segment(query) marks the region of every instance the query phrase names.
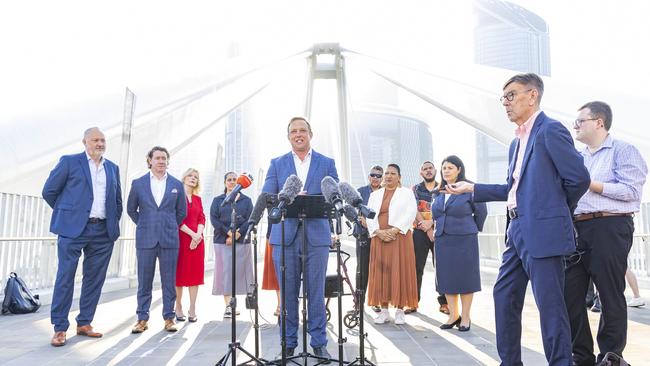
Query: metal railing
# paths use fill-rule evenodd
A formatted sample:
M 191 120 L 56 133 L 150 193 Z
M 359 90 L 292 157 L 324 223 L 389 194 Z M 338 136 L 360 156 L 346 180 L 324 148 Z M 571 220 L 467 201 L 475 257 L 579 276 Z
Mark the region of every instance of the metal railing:
M 58 263 L 56 237 L 49 233 L 49 225 L 51 210 L 41 197 L 0 193 L 0 277 L 5 278 L 12 272 L 17 272 L 32 289 L 45 289 L 53 287 Z M 116 241 L 107 273 L 107 278 L 131 278 L 137 275 L 136 254 L 134 239 L 135 225 L 125 216 L 122 223 L 122 236 Z M 640 213 L 635 216 L 635 232 L 633 245 L 628 258 L 629 266 L 640 279 L 650 280 L 650 236 L 647 232 L 650 228 L 650 203 L 644 203 Z M 492 215 L 487 218 L 483 233 L 479 234 L 481 264 L 489 266 L 498 266 L 504 249 L 505 215 Z M 213 268 L 214 252 L 210 235 L 206 235 L 206 271 Z M 82 274 L 80 265 L 77 272 L 76 281 L 80 283 Z M 213 233 L 212 228 L 208 223 L 205 233 Z M 257 250 L 264 251 L 263 245 L 259 245 Z M 261 227 L 259 233 L 264 233 L 265 229 Z M 0 284 L 0 293 L 5 288 Z
M 633 244 L 628 257 L 628 266 L 640 279 L 650 279 L 650 234 L 644 233 L 647 223 L 649 205 L 646 203 L 642 205 L 642 210 L 639 214 L 635 215 L 635 233 L 633 239 Z M 501 254 L 505 249 L 505 226 L 506 220 L 505 215 L 490 215 L 485 222 L 483 233 L 479 233 L 479 252 L 482 264 L 490 266 L 498 266 L 501 260 Z
M 52 211 L 42 198 L 31 196 L 0 193 L 0 276 L 4 279 L 12 272 L 17 272 L 31 289 L 48 289 L 54 286 L 58 264 L 57 247 L 57 237 L 52 235 L 49 231 L 49 223 Z M 135 225 L 125 216 L 122 223 L 122 234 L 115 243 L 107 272 L 107 278 L 129 278 L 137 276 L 136 250 L 134 241 Z M 207 271 L 213 268 L 214 251 L 212 244 L 212 235 L 205 235 L 206 251 L 205 259 Z M 82 267 L 79 263 L 76 274 L 75 282 L 81 282 L 82 274 Z M 212 227 L 208 224 L 204 233 L 213 233 Z M 0 283 L 0 296 L 4 290 L 4 284 Z M 80 263 L 84 260 L 82 255 Z

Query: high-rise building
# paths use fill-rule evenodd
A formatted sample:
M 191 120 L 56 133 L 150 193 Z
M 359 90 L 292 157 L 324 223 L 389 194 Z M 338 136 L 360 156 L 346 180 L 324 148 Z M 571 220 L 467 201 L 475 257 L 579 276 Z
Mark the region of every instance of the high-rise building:
M 427 123 L 396 108 L 379 105 L 375 105 L 366 110 L 354 112 L 350 127 L 351 184 L 357 187 L 367 184 L 367 174 L 372 166 L 377 165 L 384 167 L 391 162 L 400 165 L 402 177 L 402 185 L 409 186 L 421 181 L 419 174 L 421 162 L 431 160 L 433 155 L 432 136 Z
M 550 57 L 549 30 L 545 21 L 539 16 L 520 6 L 505 1 L 495 0 L 474 0 L 473 5 L 475 21 L 474 36 L 474 60 L 477 64 L 508 69 L 519 72 L 532 72 L 549 77 L 551 68 Z M 476 136 L 477 168 L 477 180 L 481 182 L 500 183 L 505 182 L 508 161 L 507 146 L 502 145 L 483 133 L 477 131 Z
M 237 108 L 228 115 L 225 127 L 225 137 L 223 173 L 231 171 L 239 174 L 243 172 L 256 173 L 260 168 L 256 153 L 255 143 L 254 122 L 255 118 L 251 106 L 247 103 L 245 103 Z M 247 195 L 256 196 L 255 184 L 246 191 Z M 216 186 L 223 187 L 223 180 L 216 182 Z M 255 181 L 263 177 L 254 177 Z

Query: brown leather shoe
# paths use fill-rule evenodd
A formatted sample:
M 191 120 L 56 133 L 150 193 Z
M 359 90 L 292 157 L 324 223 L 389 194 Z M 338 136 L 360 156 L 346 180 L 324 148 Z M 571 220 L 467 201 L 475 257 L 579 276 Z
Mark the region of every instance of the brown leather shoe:
M 132 330 L 132 333 L 137 334 L 142 333 L 149 328 L 146 320 L 138 320 Z
M 66 332 L 64 331 L 58 331 L 60 332 L 55 332 L 51 340 L 51 345 L 55 347 L 57 347 L 64 346 L 66 342 Z
M 169 332 L 176 332 L 177 330 L 176 326 L 175 328 L 175 323 L 173 319 L 166 319 L 165 322 L 164 329 Z
M 95 332 L 90 324 L 83 326 L 77 326 L 77 335 L 90 337 L 93 338 L 100 338 L 104 335 L 103 334 L 98 332 Z

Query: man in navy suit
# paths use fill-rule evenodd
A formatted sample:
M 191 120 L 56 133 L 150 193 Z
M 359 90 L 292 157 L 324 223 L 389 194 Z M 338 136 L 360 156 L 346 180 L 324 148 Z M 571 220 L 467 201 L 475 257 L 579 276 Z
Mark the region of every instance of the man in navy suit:
M 318 153 L 311 149 L 310 142 L 313 135 L 310 125 L 304 117 L 293 117 L 287 127 L 287 137 L 291 144 L 293 151 L 272 160 L 266 177 L 263 192 L 277 194 L 290 175 L 297 175 L 304 184 L 303 193 L 310 195 L 321 195 L 321 180 L 328 175 L 338 181 L 338 177 L 334 160 Z M 304 224 L 307 238 L 306 273 L 302 274 L 306 279 L 306 289 L 308 301 L 308 329 L 311 336 L 310 344 L 316 356 L 331 358 L 327 350 L 326 321 L 326 313 L 324 299 L 326 270 L 331 239 L 328 219 L 306 219 Z M 288 218 L 285 222 L 285 233 L 286 289 L 280 289 L 286 292 L 286 338 L 287 356 L 291 356 L 297 346 L 298 316 L 298 302 L 301 274 L 301 257 L 303 248 L 298 219 Z M 273 225 L 269 242 L 277 248 L 272 251 L 278 278 L 281 279 L 280 263 L 282 238 L 281 225 Z
M 589 187 L 590 177 L 567 129 L 561 123 L 546 116 L 540 109 L 540 103 L 543 92 L 543 81 L 538 75 L 530 73 L 515 75 L 505 83 L 501 100 L 509 119 L 517 125 L 515 138 L 510 145 L 507 184 L 475 184 L 460 182 L 446 187 L 450 193 L 474 192 L 475 202 L 507 201 L 509 221 L 506 238 L 506 247 L 493 292 L 495 304 L 497 347 L 503 365 L 521 365 L 521 316 L 527 284 L 530 281 L 540 316 L 542 336 L 545 353 L 549 365 L 571 366 L 571 338 L 568 315 L 564 301 L 564 266 L 563 257 L 574 252 L 576 247 L 575 233 L 572 222 L 572 213 L 581 197 Z
M 356 284 L 358 290 L 361 289 L 367 294 L 367 290 L 369 271 L 370 247 L 370 240 L 365 219 L 362 217 L 360 221 L 363 227 L 360 238 L 356 238 L 356 254 L 359 259 L 359 264 L 361 276 L 361 280 L 359 284 Z M 357 189 L 362 199 L 362 204 L 367 205 L 371 193 L 381 188 L 381 184 L 383 175 L 383 167 L 376 165 L 371 168 L 368 177 L 368 184 Z M 373 306 L 372 310 L 379 313 L 382 309 L 378 306 Z
M 66 342 L 66 332 L 69 326 L 68 316 L 72 301 L 75 275 L 80 255 L 84 253 L 82 285 L 80 299 L 80 312 L 76 318 L 77 326 L 77 335 L 99 338 L 102 334 L 94 331 L 91 325 L 105 279 L 107 268 L 111 257 L 114 242 L 119 236 L 119 222 L 122 212 L 122 203 L 119 170 L 115 164 L 103 157 L 106 146 L 105 136 L 98 128 L 94 127 L 85 131 L 82 141 L 86 151 L 79 154 L 63 156 L 46 181 L 42 193 L 44 199 L 53 209 L 50 227 L 50 231 L 58 235 L 57 246 L 58 266 L 51 308 L 51 322 L 54 326 L 54 335 L 51 341 L 52 346 L 63 346 Z
M 162 292 L 162 301 L 163 305 L 162 314 L 165 321 L 164 330 L 171 332 L 177 331 L 174 321 L 175 316 L 174 307 L 176 298 L 175 283 L 179 244 L 178 229 L 187 213 L 187 205 L 183 184 L 178 180 L 167 173 L 169 154 L 164 147 L 155 146 L 148 152 L 147 159 L 150 172 L 137 179 L 133 180 L 127 203 L 127 212 L 136 225 L 136 246 L 138 281 L 137 304 L 137 322 L 131 333 L 141 333 L 148 329 L 149 311 L 152 299 L 152 287 L 156 264 L 158 258 Z

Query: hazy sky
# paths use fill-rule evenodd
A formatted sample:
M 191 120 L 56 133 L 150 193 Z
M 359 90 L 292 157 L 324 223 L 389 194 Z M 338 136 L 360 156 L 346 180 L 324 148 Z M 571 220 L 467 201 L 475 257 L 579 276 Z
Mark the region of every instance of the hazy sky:
M 2 2 L 0 6 L 0 43 L 3 55 L 0 62 L 0 98 L 5 101 L 0 121 L 24 114 L 25 109 L 58 107 L 98 95 L 121 93 L 124 86 L 139 88 L 173 84 L 191 77 L 220 74 L 219 64 L 227 56 L 229 41 L 237 41 L 244 53 L 284 53 L 324 41 L 340 42 L 349 48 L 388 58 L 410 65 L 433 68 L 437 65 L 461 66 L 472 61 L 471 32 L 471 4 L 469 0 L 453 1 L 236 1 L 226 2 L 204 1 L 27 1 Z M 550 26 L 553 77 L 570 78 L 584 83 L 605 84 L 609 87 L 636 93 L 648 93 L 646 87 L 650 80 L 647 64 L 650 59 L 650 23 L 646 18 L 650 11 L 650 2 L 610 0 L 548 1 L 514 0 L 543 17 Z

